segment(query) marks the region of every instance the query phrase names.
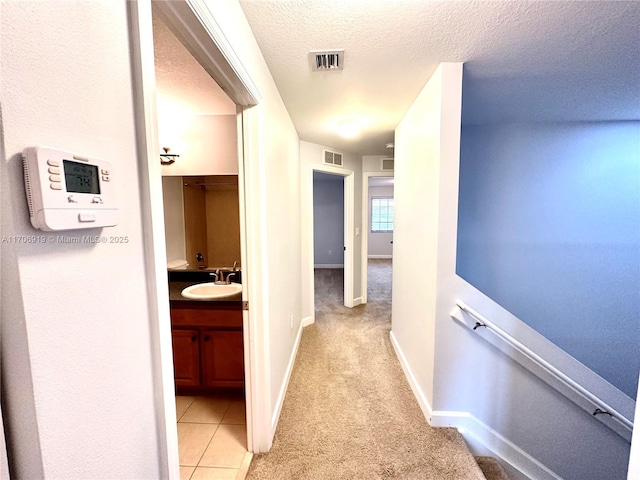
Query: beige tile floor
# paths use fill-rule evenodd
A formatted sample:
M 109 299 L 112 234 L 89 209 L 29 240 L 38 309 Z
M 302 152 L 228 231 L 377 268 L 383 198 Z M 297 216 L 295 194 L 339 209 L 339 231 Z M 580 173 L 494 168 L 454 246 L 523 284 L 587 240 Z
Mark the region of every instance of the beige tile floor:
M 178 423 L 178 439 L 181 480 L 244 480 L 251 460 L 252 454 L 246 449 L 246 434 L 245 401 L 241 394 L 224 393 L 216 396 L 176 396 L 176 407 Z

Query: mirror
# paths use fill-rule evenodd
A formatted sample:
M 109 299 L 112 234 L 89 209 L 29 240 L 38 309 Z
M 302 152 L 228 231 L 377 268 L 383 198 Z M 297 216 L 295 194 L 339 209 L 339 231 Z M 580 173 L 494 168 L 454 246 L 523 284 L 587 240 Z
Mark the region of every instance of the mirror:
M 163 190 L 167 260 L 169 267 L 178 265 L 182 259 L 189 263 L 184 269 L 189 270 L 202 270 L 233 266 L 235 261 L 240 267 L 240 229 L 238 179 L 238 175 L 209 175 L 207 176 L 179 176 L 163 177 Z

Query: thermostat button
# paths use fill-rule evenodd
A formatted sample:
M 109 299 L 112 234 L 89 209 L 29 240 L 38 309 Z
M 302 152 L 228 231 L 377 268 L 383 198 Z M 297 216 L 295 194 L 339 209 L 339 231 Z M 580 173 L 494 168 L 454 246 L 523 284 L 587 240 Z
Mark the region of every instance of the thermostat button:
M 61 182 L 61 176 L 59 175 L 50 175 L 49 178 L 51 182 Z
M 103 175 L 102 178 L 103 181 L 108 182 L 110 181 L 110 177 L 106 175 Z
M 58 167 L 49 167 L 48 172 L 51 174 L 60 174 L 60 168 Z
M 101 173 L 104 175 L 110 175 L 110 171 L 106 169 L 101 169 Z
M 96 220 L 96 214 L 93 212 L 83 212 L 79 213 L 78 218 L 80 222 L 95 222 Z
M 60 190 L 62 189 L 62 185 L 59 183 L 51 183 L 50 186 L 51 189 L 56 190 Z
M 60 162 L 57 160 L 48 159 L 47 164 L 51 166 L 58 167 L 60 166 Z

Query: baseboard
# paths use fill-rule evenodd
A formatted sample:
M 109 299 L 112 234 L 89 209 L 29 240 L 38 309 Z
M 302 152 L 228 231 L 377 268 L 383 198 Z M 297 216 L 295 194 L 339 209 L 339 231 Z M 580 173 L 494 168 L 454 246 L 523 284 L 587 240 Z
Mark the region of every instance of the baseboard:
M 353 299 L 353 305 L 354 307 L 363 303 L 363 299 L 362 297 L 358 297 Z
M 537 480 L 561 480 L 561 478 L 531 456 L 468 412 L 446 411 L 434 411 L 418 383 L 392 330 L 390 334 L 391 342 L 413 393 L 428 423 L 433 427 L 455 427 L 462 434 L 472 453 L 476 455 L 485 455 L 495 457 L 513 480 L 524 480 L 533 478 Z
M 392 330 L 390 333 L 390 339 L 402 368 L 404 372 L 409 384 L 427 421 L 431 426 L 432 409 L 424 393 L 420 387 L 394 334 Z
M 303 318 L 301 323 L 302 327 L 303 328 L 315 323 L 314 319 L 312 316 L 308 316 L 308 317 Z
M 370 259 L 392 259 L 392 255 L 368 255 L 367 258 Z
M 516 445 L 468 412 L 432 411 L 431 423 L 432 427 L 452 427 L 457 428 L 464 438 L 473 454 L 491 456 L 499 460 L 505 470 L 513 480 L 524 480 L 528 479 L 545 480 L 561 480 L 563 479 Z
M 311 317 L 305 317 L 300 323 L 299 328 L 291 355 L 288 363 L 284 381 L 281 387 L 275 407 L 272 417 L 272 427 L 271 436 L 274 436 L 288 386 L 299 347 L 303 329 L 307 325 Z
M 344 268 L 344 264 L 314 264 L 314 268 L 317 269 L 342 269 Z

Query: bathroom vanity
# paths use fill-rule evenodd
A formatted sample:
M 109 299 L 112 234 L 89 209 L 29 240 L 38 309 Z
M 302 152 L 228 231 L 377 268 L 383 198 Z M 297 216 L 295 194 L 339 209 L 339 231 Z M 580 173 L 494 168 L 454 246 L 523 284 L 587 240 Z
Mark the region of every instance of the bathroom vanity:
M 221 299 L 205 300 L 196 300 L 184 298 L 180 293 L 185 287 L 199 282 L 169 281 L 175 385 L 177 391 L 185 393 L 196 393 L 218 388 L 242 388 L 244 384 L 244 362 L 242 305 L 241 294 Z

